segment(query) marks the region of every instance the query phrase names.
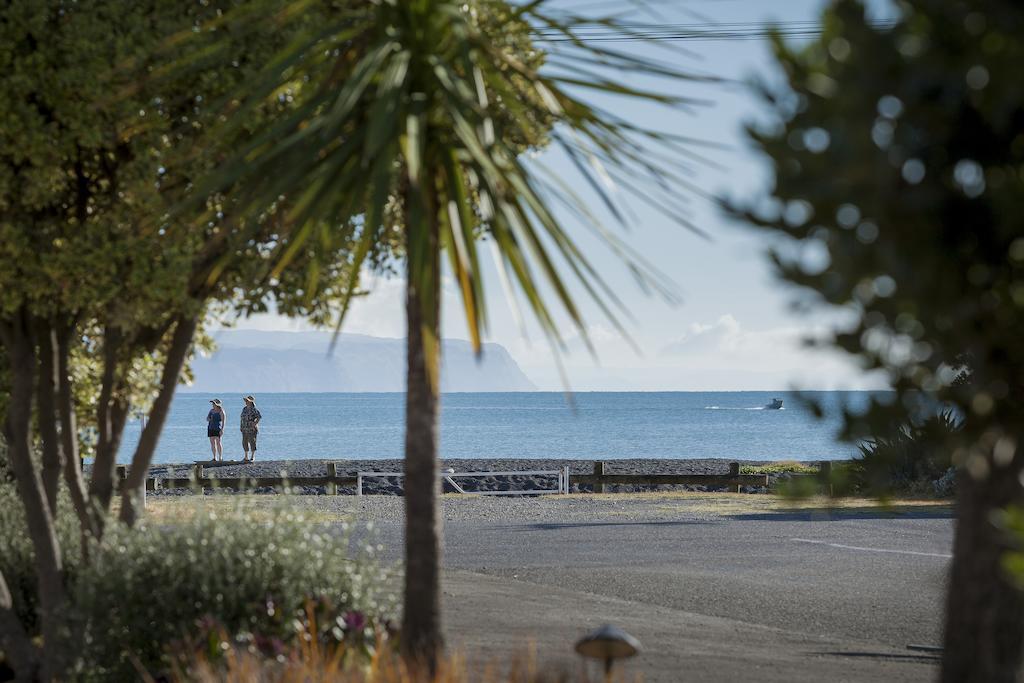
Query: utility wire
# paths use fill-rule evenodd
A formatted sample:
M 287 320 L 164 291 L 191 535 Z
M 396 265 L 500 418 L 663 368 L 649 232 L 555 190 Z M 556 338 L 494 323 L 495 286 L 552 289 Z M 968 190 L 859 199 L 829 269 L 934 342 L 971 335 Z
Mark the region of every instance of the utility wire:
M 824 29 L 816 21 L 786 21 L 773 24 L 745 22 L 688 24 L 668 24 L 656 25 L 646 24 L 607 26 L 602 24 L 582 25 L 568 31 L 560 31 L 542 27 L 533 32 L 539 40 L 547 42 L 571 42 L 578 40 L 590 42 L 708 41 L 723 41 L 760 40 L 776 35 L 786 38 L 820 37 Z M 889 20 L 870 22 L 871 27 L 881 30 L 893 28 L 898 22 Z

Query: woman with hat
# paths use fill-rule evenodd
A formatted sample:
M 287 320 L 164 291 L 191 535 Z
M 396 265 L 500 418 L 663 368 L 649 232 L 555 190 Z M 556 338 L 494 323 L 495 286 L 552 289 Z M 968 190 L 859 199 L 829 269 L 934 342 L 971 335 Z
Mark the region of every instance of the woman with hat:
M 221 439 L 226 421 L 226 414 L 219 399 L 213 399 L 209 402 L 213 405 L 207 415 L 207 433 L 210 440 L 213 461 L 223 460 L 223 452 Z
M 251 394 L 243 398 L 245 404 L 241 412 L 240 419 L 240 427 L 242 438 L 244 457 L 244 461 L 252 462 L 255 458 L 257 437 L 262 416 L 255 404 L 255 398 Z

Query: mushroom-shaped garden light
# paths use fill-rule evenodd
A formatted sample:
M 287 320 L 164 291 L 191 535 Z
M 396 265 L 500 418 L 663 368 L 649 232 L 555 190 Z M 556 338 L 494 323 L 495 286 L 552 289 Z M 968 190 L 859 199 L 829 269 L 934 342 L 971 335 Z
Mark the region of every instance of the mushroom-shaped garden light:
M 615 660 L 634 656 L 642 649 L 638 640 L 618 627 L 607 624 L 588 634 L 578 641 L 575 647 L 576 652 L 585 657 L 602 660 L 604 664 L 606 680 L 610 678 L 610 673 Z

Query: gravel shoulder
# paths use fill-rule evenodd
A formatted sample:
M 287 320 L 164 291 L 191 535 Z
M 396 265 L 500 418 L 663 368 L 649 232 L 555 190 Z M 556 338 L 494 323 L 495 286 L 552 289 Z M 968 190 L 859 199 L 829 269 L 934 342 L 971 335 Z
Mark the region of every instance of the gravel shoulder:
M 441 497 L 443 519 L 447 522 L 478 523 L 482 525 L 499 521 L 512 524 L 574 524 L 608 522 L 635 522 L 706 521 L 767 515 L 781 519 L 834 520 L 863 518 L 892 519 L 915 517 L 948 518 L 953 508 L 946 502 L 931 499 L 890 501 L 884 505 L 873 499 L 856 498 L 832 499 L 817 497 L 796 500 L 774 495 L 686 492 L 602 494 L 578 494 L 547 496 L 488 497 L 447 493 Z M 309 514 L 312 521 L 369 521 L 399 524 L 404 520 L 404 500 L 392 495 L 326 496 L 244 494 L 231 496 L 211 495 L 174 497 L 148 496 L 149 514 L 174 516 L 182 512 L 239 505 L 261 507 L 280 505 Z

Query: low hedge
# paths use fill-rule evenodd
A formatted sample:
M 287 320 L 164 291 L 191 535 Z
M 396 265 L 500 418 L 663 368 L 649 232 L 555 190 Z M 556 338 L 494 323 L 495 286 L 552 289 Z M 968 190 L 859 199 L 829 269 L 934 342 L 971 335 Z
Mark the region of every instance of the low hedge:
M 395 611 L 389 571 L 374 559 L 370 545 L 356 550 L 348 535 L 310 522 L 281 504 L 269 511 L 263 506 L 256 521 L 251 509 L 240 505 L 228 511 L 203 510 L 173 523 L 156 524 L 144 521 L 133 530 L 112 522 L 102 542 L 93 544 L 87 565 L 77 558 L 77 527 L 69 512 L 59 515 L 62 542 L 67 554 L 67 582 L 72 601 L 67 621 L 76 640 L 74 677 L 89 680 L 126 680 L 138 678 L 140 667 L 155 675 L 168 670 L 176 644 L 188 641 L 214 623 L 235 638 L 277 646 L 291 642 L 310 605 L 315 605 L 320 622 L 340 624 L 334 631 L 340 639 L 355 617 L 374 629 Z M 0 487 L 0 567 L 9 583 L 25 625 L 34 630 L 35 581 L 31 545 L 25 535 L 21 506 L 8 487 Z

